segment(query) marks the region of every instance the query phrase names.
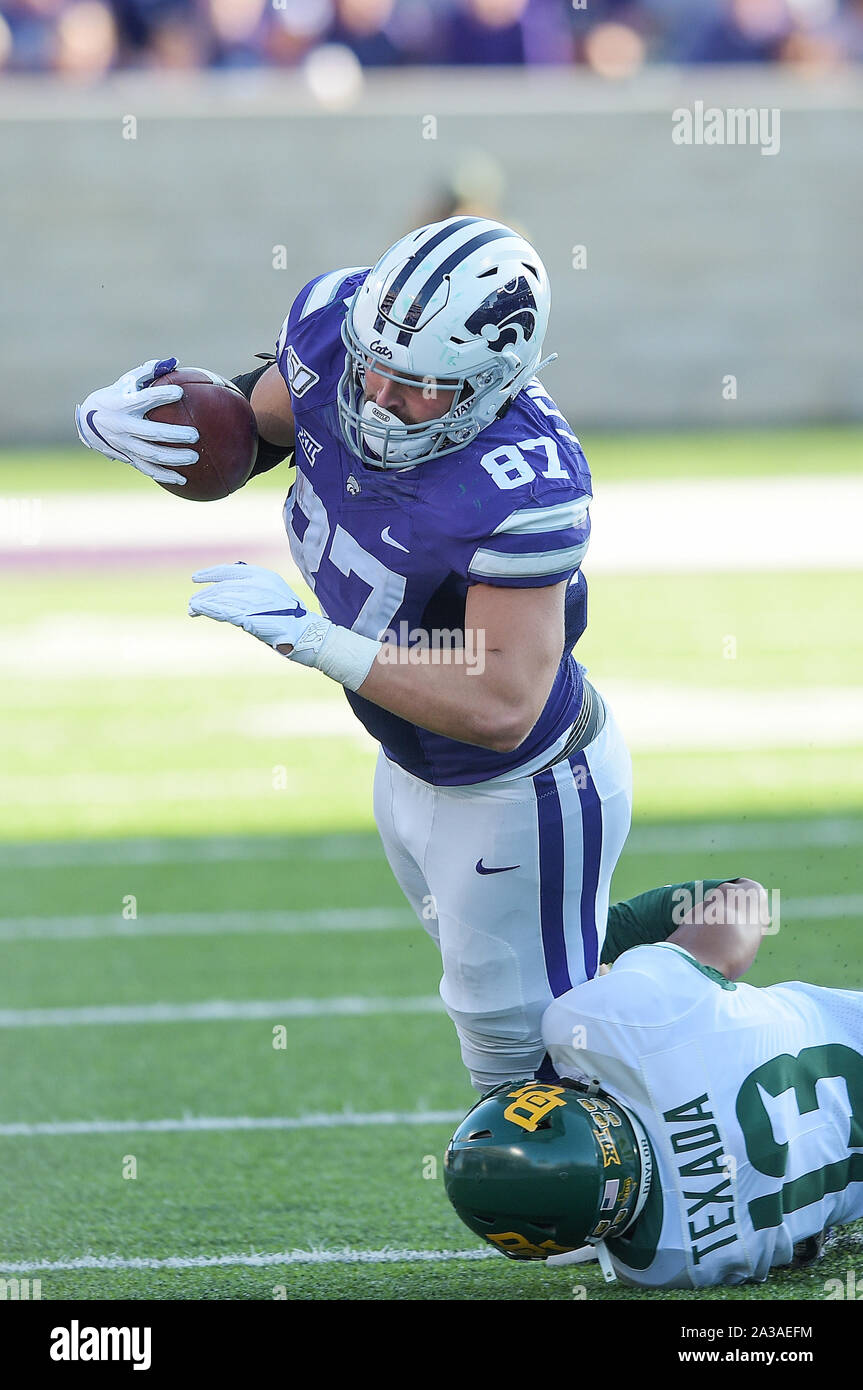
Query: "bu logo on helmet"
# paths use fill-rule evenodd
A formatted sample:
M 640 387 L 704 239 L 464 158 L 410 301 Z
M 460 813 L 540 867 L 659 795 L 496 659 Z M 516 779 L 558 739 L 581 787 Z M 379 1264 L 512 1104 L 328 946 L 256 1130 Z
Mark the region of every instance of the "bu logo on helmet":
M 534 295 L 525 277 L 521 276 L 512 280 L 487 298 L 465 321 L 465 326 L 471 334 L 481 335 L 485 338 L 491 351 L 500 352 L 504 347 L 517 345 L 520 337 L 523 343 L 529 343 L 536 329 L 537 305 Z
M 575 1247 L 558 1245 L 553 1239 L 546 1240 L 540 1245 L 534 1244 L 520 1233 L 511 1231 L 496 1233 L 488 1233 L 487 1239 L 505 1253 L 511 1256 L 525 1258 L 546 1259 L 550 1254 L 567 1253 Z
M 391 360 L 392 358 L 392 353 L 388 346 L 380 340 L 377 339 L 370 344 L 370 351 L 379 353 L 377 354 Z
M 515 1101 L 504 1110 L 505 1118 L 529 1132 L 535 1132 L 540 1121 L 554 1108 L 565 1105 L 566 1101 L 560 1098 L 564 1092 L 564 1087 L 538 1084 L 530 1084 L 508 1093 Z

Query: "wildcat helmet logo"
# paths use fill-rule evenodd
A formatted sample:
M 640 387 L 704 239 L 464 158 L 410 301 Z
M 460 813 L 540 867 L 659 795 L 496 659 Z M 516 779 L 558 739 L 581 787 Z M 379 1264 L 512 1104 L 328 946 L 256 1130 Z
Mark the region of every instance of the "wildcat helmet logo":
M 491 351 L 500 352 L 505 347 L 515 347 L 520 343 L 524 345 L 531 342 L 535 335 L 537 316 L 537 303 L 527 279 L 521 275 L 501 287 L 486 298 L 483 302 L 464 322 L 468 332 L 484 337 Z

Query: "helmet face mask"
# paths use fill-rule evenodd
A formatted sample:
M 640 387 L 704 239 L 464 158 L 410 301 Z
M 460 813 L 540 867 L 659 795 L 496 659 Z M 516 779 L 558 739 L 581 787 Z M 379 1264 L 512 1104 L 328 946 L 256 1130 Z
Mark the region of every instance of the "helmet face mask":
M 503 411 L 538 370 L 550 304 L 547 274 L 532 247 L 513 230 L 483 218 L 452 218 L 409 234 L 384 254 L 352 299 L 341 330 L 347 359 L 338 389 L 337 406 L 342 433 L 349 450 L 363 461 L 379 468 L 404 468 L 462 449 Z M 379 371 L 396 382 L 422 391 L 425 399 L 447 394 L 448 406 L 432 419 L 407 424 L 366 397 L 366 370 Z
M 573 1082 L 554 1085 L 529 1080 L 504 1084 L 482 1098 L 458 1128 L 446 1152 L 444 1176 L 447 1193 L 460 1219 L 485 1240 L 512 1259 L 540 1259 L 621 1236 L 640 1215 L 649 1191 L 652 1168 L 651 1148 L 638 1121 L 620 1103 L 596 1089 Z
M 463 448 L 475 438 L 481 426 L 474 420 L 467 418 L 467 400 L 472 401 L 474 409 L 496 386 L 500 374 L 485 372 L 483 381 L 475 384 L 466 375 L 440 381 L 431 375 L 421 378 L 396 372 L 385 358 L 358 340 L 352 328 L 349 311 L 342 328 L 342 338 L 347 350 L 346 366 L 338 387 L 338 409 L 343 435 L 352 453 L 370 465 L 385 468 L 401 468 Z M 420 388 L 433 400 L 439 393 L 452 397 L 449 409 L 433 419 L 412 424 L 404 422 L 365 397 L 365 377 L 368 370 L 380 371 L 393 381 L 415 389 Z

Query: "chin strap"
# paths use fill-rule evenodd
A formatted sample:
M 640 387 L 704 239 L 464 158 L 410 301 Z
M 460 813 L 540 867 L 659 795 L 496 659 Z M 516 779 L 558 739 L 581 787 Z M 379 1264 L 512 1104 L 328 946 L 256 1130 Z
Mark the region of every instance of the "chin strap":
M 536 367 L 523 369 L 513 380 L 510 385 L 507 398 L 496 417 L 500 419 L 518 394 L 534 377 L 538 377 L 540 371 L 546 366 L 558 359 L 559 354 L 553 353 L 540 361 Z M 509 360 L 515 355 L 506 350 L 501 354 Z
M 537 375 L 548 365 L 559 358 L 559 354 L 555 352 L 543 359 L 534 370 L 534 375 Z
M 608 1249 L 604 1241 L 599 1241 L 565 1253 L 549 1256 L 545 1263 L 551 1267 L 558 1267 L 598 1261 L 606 1283 L 616 1281 L 616 1276 Z
M 616 1275 L 613 1266 L 610 1254 L 604 1241 L 597 1243 L 595 1248 L 598 1261 L 605 1281 L 610 1283 L 616 1281 Z

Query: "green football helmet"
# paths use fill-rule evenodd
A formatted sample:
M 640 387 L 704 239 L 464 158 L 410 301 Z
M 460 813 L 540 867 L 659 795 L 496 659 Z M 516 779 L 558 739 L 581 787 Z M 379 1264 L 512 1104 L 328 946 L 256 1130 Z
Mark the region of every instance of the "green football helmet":
M 548 1084 L 529 1079 L 500 1085 L 480 1099 L 460 1124 L 447 1149 L 444 1167 L 445 1188 L 458 1215 L 470 1229 L 512 1259 L 543 1259 L 615 1238 L 629 1229 L 641 1213 L 649 1191 L 653 1163 L 649 1142 L 636 1117 L 594 1083 Z M 596 1251 L 607 1277 L 611 1265 L 604 1248 Z

